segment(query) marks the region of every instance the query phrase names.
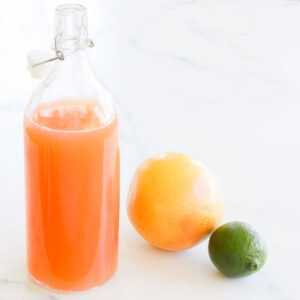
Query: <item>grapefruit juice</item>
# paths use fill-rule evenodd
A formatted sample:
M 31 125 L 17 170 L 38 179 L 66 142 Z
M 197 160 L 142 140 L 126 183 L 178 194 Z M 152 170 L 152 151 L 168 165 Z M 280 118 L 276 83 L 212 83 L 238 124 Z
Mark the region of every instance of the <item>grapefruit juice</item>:
M 101 108 L 96 101 L 81 99 L 77 100 L 63 100 L 48 104 L 40 104 L 29 114 L 25 115 L 24 124 L 25 148 L 25 170 L 27 225 L 27 257 L 29 273 L 37 281 L 53 289 L 69 291 L 85 290 L 102 284 L 110 278 L 116 270 L 118 250 L 119 194 L 119 164 L 118 121 L 117 117 L 106 119 Z

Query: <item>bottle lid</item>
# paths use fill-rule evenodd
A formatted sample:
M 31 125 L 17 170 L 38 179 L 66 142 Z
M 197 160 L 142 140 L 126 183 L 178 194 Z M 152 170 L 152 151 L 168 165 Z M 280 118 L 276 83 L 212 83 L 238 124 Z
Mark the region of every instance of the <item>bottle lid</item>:
M 57 61 L 57 60 L 53 61 L 53 53 L 49 51 L 39 50 L 32 50 L 27 53 L 27 62 L 28 60 L 27 68 L 30 72 L 32 77 L 36 79 L 42 79 L 44 78 L 50 73 Z M 52 63 L 46 63 L 50 61 L 52 61 L 54 62 Z
M 94 46 L 94 42 L 88 38 L 87 23 L 87 16 L 86 9 L 84 6 L 77 4 L 65 4 L 58 6 L 55 10 L 56 34 L 54 43 L 56 56 L 51 55 L 50 52 L 41 50 L 33 50 L 29 52 L 27 56 L 28 64 L 27 69 L 30 71 L 33 78 L 41 79 L 46 77 L 51 71 L 58 60 L 64 60 L 65 57 L 80 48 L 88 46 L 90 48 Z

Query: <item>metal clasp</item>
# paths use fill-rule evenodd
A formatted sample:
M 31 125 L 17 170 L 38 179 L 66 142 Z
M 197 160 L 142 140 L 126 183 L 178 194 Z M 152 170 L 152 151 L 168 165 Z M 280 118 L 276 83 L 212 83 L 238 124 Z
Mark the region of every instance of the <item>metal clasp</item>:
M 31 65 L 31 67 L 36 67 L 46 63 L 51 62 L 57 60 L 64 60 L 65 58 L 63 51 L 59 50 L 58 47 L 58 39 L 59 35 L 56 35 L 55 40 L 55 49 L 56 57 L 51 58 L 44 61 L 42 61 L 38 63 Z M 88 39 L 87 42 L 87 46 L 90 48 L 94 47 L 94 43 L 92 39 Z

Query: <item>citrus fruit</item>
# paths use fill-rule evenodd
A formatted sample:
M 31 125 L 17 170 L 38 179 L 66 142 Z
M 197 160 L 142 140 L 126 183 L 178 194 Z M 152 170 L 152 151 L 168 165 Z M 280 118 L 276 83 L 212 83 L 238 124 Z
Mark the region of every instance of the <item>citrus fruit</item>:
M 210 233 L 221 221 L 223 214 L 223 204 L 220 187 L 218 182 L 214 175 L 202 164 L 197 160 L 185 154 L 171 152 L 155 155 L 144 161 L 137 169 L 130 185 L 128 196 L 128 215 L 131 222 L 138 233 L 146 240 L 153 245 L 166 250 L 174 251 L 186 249 L 195 245 Z
M 247 276 L 261 269 L 265 262 L 267 255 L 267 250 L 265 242 L 259 234 L 248 224 L 240 222 L 231 222 L 221 226 L 216 230 L 212 234 L 209 241 L 209 253 L 211 260 L 220 272 L 229 277 L 238 277 Z

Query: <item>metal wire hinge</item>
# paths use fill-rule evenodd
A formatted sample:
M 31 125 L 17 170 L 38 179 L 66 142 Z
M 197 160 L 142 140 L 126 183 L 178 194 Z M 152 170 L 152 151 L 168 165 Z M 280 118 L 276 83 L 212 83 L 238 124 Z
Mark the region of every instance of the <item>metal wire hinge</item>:
M 58 49 L 58 45 L 57 41 L 58 37 L 57 35 L 55 38 L 55 49 L 56 57 L 51 58 L 44 61 L 42 61 L 38 63 L 31 65 L 31 67 L 36 67 L 46 63 L 51 62 L 57 60 L 64 60 L 65 58 L 63 51 L 62 51 Z M 92 39 L 88 39 L 87 44 L 88 47 L 90 48 L 94 47 L 94 43 Z

